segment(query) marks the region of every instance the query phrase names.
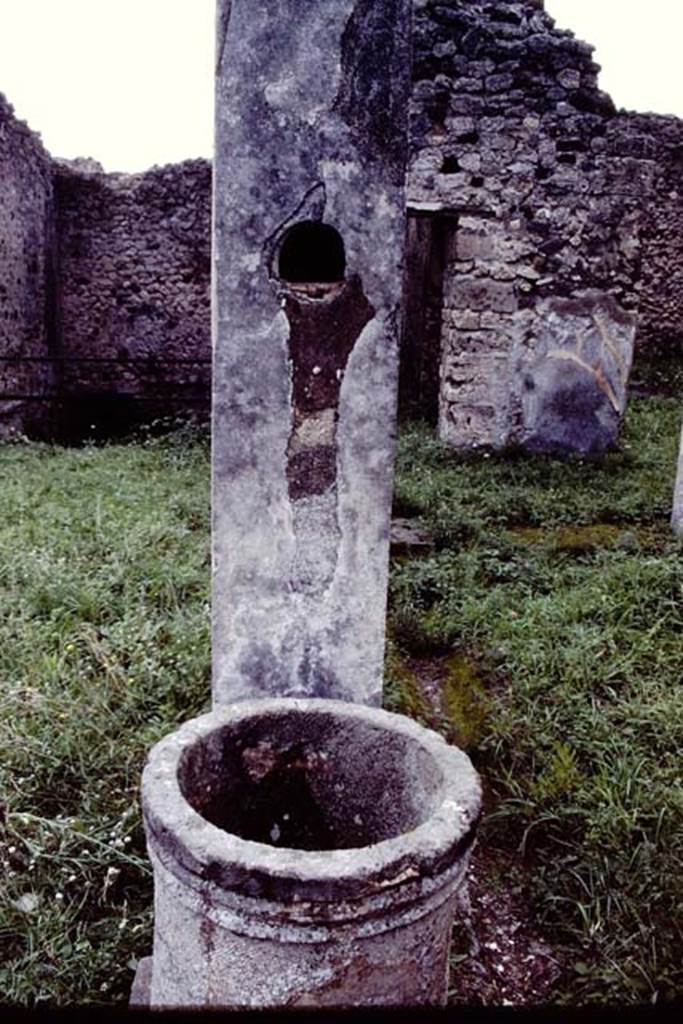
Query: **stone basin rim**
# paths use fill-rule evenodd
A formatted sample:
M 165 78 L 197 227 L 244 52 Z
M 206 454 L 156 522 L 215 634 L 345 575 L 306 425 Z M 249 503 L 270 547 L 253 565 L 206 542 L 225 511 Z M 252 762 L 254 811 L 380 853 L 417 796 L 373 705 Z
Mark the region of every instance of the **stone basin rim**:
M 341 895 L 378 883 L 389 888 L 422 873 L 436 877 L 449 868 L 469 845 L 481 810 L 481 785 L 469 758 L 460 749 L 448 745 L 442 737 L 399 714 L 368 706 L 339 700 L 288 697 L 247 700 L 223 706 L 188 721 L 153 746 L 143 773 L 142 796 L 148 838 L 171 870 L 175 861 L 184 870 L 205 880 L 244 871 L 278 880 L 295 882 L 305 893 L 306 885 L 329 885 Z M 413 739 L 436 761 L 443 777 L 437 806 L 425 821 L 403 834 L 362 847 L 327 850 L 309 850 L 272 846 L 237 836 L 214 825 L 193 808 L 180 789 L 177 769 L 183 751 L 214 731 L 259 716 L 290 712 L 330 714 L 353 720 Z

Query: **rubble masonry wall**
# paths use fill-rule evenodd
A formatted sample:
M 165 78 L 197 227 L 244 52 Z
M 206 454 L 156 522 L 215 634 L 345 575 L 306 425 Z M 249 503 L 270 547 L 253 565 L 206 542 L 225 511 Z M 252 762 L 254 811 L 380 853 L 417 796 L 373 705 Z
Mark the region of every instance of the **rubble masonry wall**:
M 108 419 L 148 419 L 181 411 L 208 412 L 210 381 L 210 227 L 211 163 L 205 160 L 194 160 L 133 175 L 111 174 L 58 162 L 56 170 L 57 227 L 59 242 L 61 337 L 64 356 L 61 390 L 65 396 L 80 396 L 73 410 L 80 418 L 73 430 L 90 428 L 89 419 L 106 429 Z
M 539 0 L 414 0 L 414 42 L 410 169 L 407 182 L 409 213 L 401 401 L 408 411 L 440 419 L 441 435 L 456 445 L 533 444 L 556 416 L 558 370 L 571 368 L 577 388 L 588 382 L 606 409 L 605 438 L 613 433 L 625 400 L 623 385 L 637 313 L 636 347 L 683 345 L 683 122 L 673 117 L 617 112 L 608 96 L 599 91 L 591 46 L 556 28 Z M 0 97 L 0 385 L 0 435 L 45 433 L 56 426 L 78 435 L 182 411 L 208 411 L 210 383 L 210 261 L 211 163 L 197 159 L 135 175 L 107 174 L 92 161 L 51 161 L 39 140 Z M 609 386 L 602 396 L 577 361 L 587 361 L 571 339 L 577 329 Z M 572 388 L 559 402 L 577 403 Z
M 51 388 L 51 365 L 46 359 L 54 353 L 55 340 L 54 295 L 55 287 L 53 190 L 50 158 L 35 134 L 16 118 L 12 107 L 0 93 L 0 438 L 9 438 L 20 433 L 40 434 L 48 430 L 49 404 L 39 399 Z

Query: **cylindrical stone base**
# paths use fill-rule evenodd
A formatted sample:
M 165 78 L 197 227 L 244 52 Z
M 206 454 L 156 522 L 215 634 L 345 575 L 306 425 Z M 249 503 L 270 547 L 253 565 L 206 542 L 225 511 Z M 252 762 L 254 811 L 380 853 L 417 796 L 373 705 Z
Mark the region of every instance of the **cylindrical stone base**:
M 151 1007 L 262 1007 L 402 1005 L 441 1005 L 446 999 L 449 944 L 455 896 L 465 870 L 481 803 L 479 780 L 467 756 L 407 718 L 364 706 L 329 700 L 276 699 L 240 702 L 191 721 L 153 748 L 143 778 L 143 810 L 155 881 L 155 931 L 150 1000 Z

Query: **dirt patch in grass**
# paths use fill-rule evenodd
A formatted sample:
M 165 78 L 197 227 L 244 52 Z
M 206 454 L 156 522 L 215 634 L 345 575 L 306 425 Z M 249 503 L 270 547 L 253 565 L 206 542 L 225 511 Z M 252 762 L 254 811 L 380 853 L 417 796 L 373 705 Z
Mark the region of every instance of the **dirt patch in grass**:
M 483 844 L 476 845 L 468 868 L 467 881 L 461 895 L 452 951 L 449 1001 L 456 1005 L 485 1006 L 538 1006 L 550 1003 L 554 987 L 564 970 L 563 952 L 551 945 L 536 923 L 527 893 L 527 870 L 522 863 L 511 862 L 511 853 L 493 850 Z M 465 749 L 475 746 L 486 716 L 487 700 L 485 674 L 477 659 L 462 652 L 451 652 L 448 656 L 408 657 L 402 663 L 402 669 L 411 682 L 409 690 L 412 704 L 419 705 L 424 723 L 438 730 L 450 741 L 458 740 Z M 485 787 L 485 812 L 493 810 L 490 791 Z
M 447 740 L 471 753 L 485 733 L 491 698 L 494 693 L 500 695 L 502 688 L 500 681 L 478 656 L 468 651 L 456 649 L 444 652 L 437 648 L 435 652 L 403 656 L 398 663 L 405 679 L 412 681 L 408 691 L 413 698 L 409 701 L 406 694 L 403 703 L 417 705 L 421 708 L 421 719 L 430 727 L 442 733 Z M 411 714 L 410 707 L 403 706 L 399 709 L 406 714 Z
M 443 658 L 428 658 L 412 657 L 405 659 L 405 665 L 412 675 L 419 693 L 429 725 L 433 728 L 441 730 L 445 715 L 442 700 L 443 672 Z
M 551 946 L 539 931 L 525 895 L 525 879 L 521 867 L 510 864 L 509 855 L 477 845 L 469 865 L 466 890 L 461 901 L 460 922 L 455 928 L 448 1002 L 455 1005 L 484 1006 L 541 1006 L 551 1002 L 555 986 L 565 969 L 562 953 Z

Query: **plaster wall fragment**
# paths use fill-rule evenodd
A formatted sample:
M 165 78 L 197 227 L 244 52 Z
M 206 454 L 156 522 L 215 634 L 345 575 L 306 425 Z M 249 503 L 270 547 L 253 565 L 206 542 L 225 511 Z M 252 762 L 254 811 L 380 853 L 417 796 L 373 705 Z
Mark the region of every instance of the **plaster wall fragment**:
M 534 341 L 533 352 L 522 370 L 523 440 L 530 449 L 551 450 L 567 450 L 589 453 L 601 452 L 615 445 L 627 398 L 627 386 L 633 353 L 636 317 L 620 309 L 610 297 L 598 292 L 586 292 L 569 299 L 549 299 L 540 304 L 538 311 L 539 336 Z

